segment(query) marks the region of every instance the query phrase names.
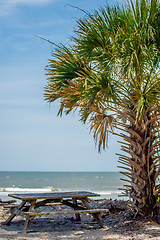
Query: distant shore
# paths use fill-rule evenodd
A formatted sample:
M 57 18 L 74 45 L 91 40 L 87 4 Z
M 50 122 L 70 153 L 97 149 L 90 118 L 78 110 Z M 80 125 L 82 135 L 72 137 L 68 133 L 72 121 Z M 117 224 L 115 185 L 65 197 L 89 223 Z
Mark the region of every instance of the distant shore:
M 109 214 L 103 214 L 102 219 L 107 229 L 100 229 L 96 222 L 94 222 L 91 216 L 82 215 L 82 221 L 80 222 L 75 221 L 73 216 L 68 215 L 44 217 L 37 218 L 31 221 L 27 234 L 23 236 L 21 233 L 24 225 L 24 220 L 20 217 L 16 217 L 13 222 L 8 226 L 2 224 L 9 215 L 4 210 L 2 206 L 0 208 L 0 239 L 5 240 L 13 239 L 14 240 L 40 240 L 57 239 L 55 240 L 63 239 L 67 240 L 76 239 L 84 239 L 92 240 L 90 239 L 105 240 L 117 240 L 121 239 L 130 240 L 146 240 L 150 239 L 155 240 L 160 240 L 160 226 L 153 219 L 149 218 L 140 218 L 134 219 L 131 210 L 128 206 L 126 201 L 118 200 L 114 200 L 98 199 L 100 200 L 91 201 L 90 204 L 94 207 L 98 207 L 105 208 L 109 209 Z M 52 207 L 43 207 L 43 211 L 52 211 Z

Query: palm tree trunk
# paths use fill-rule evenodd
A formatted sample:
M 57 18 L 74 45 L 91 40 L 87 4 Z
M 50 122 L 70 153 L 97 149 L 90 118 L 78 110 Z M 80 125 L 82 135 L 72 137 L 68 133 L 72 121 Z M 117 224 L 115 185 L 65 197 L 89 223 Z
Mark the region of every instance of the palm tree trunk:
M 122 146 L 122 151 L 124 151 L 126 155 L 119 155 L 119 162 L 126 166 L 120 166 L 125 170 L 122 172 L 128 179 L 121 179 L 129 182 L 131 184 L 125 185 L 125 195 L 129 194 L 133 201 L 133 205 L 135 209 L 142 213 L 148 213 L 148 211 L 153 211 L 156 206 L 156 201 L 159 188 L 156 185 L 156 180 L 159 174 L 159 157 L 157 149 L 159 143 L 156 128 L 157 121 L 157 116 L 156 112 L 148 112 L 145 117 L 142 118 L 137 121 L 136 118 L 136 114 L 131 113 L 128 111 L 123 114 L 128 115 L 129 120 L 129 124 L 123 124 L 125 134 L 121 134 L 121 136 L 125 141 Z

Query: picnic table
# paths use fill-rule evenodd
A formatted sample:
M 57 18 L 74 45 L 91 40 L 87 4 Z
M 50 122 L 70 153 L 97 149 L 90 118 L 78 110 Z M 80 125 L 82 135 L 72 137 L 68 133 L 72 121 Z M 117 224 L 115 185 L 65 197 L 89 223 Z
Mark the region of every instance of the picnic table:
M 25 224 L 24 228 L 23 233 L 26 233 L 30 222 L 33 219 L 37 216 L 48 215 L 72 214 L 75 214 L 77 220 L 81 221 L 80 214 L 84 213 L 87 214 L 92 214 L 93 217 L 102 228 L 106 228 L 105 227 L 100 218 L 100 213 L 104 212 L 108 212 L 108 209 L 92 209 L 92 208 L 89 203 L 89 197 L 96 197 L 101 195 L 92 192 L 80 191 L 76 191 L 74 192 L 59 192 L 41 193 L 37 193 L 15 194 L 9 194 L 8 196 L 21 200 L 20 204 L 15 204 L 7 205 L 7 207 L 11 209 L 10 210 L 11 213 L 5 223 L 7 226 L 12 221 L 15 216 L 21 216 L 25 218 Z M 71 208 L 73 210 L 63 211 L 38 212 L 34 209 L 44 206 L 52 205 L 51 206 L 57 205 L 58 204 L 62 204 L 67 206 Z

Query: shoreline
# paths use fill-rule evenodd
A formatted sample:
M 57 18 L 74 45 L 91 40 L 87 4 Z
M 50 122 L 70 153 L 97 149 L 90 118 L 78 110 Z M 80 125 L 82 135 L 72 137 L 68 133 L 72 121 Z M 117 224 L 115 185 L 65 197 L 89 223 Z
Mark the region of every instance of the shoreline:
M 27 234 L 23 235 L 21 234 L 24 224 L 24 220 L 20 217 L 16 217 L 13 221 L 9 226 L 3 225 L 3 221 L 4 222 L 8 215 L 4 211 L 3 207 L 0 207 L 0 239 L 5 240 L 13 239 L 14 240 L 28 240 L 35 239 L 33 240 L 63 239 L 67 240 L 76 239 L 80 239 L 115 240 L 123 239 L 126 240 L 139 240 L 146 239 L 160 240 L 160 226 L 153 219 L 149 218 L 138 218 L 134 219 L 130 209 L 127 204 L 127 201 L 120 200 L 101 199 L 97 200 L 91 200 L 90 204 L 94 207 L 106 208 L 109 209 L 109 214 L 103 214 L 102 220 L 105 225 L 108 229 L 102 229 L 93 221 L 92 216 L 82 215 L 82 222 L 75 221 L 73 216 L 69 215 L 67 216 L 63 215 L 59 216 L 50 216 L 38 217 L 31 221 Z M 53 211 L 52 207 L 43 207 L 43 211 Z M 59 209 L 59 206 L 55 207 Z

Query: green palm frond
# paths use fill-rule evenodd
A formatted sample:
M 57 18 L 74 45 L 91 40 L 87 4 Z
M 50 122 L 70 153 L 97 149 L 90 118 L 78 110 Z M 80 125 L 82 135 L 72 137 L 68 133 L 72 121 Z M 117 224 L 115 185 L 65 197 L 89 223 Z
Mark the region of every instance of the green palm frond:
M 48 83 L 45 89 L 45 99 L 52 102 L 59 98 L 61 104 L 60 111 L 60 115 L 64 110 L 67 114 L 75 109 L 79 109 L 82 122 L 85 122 L 94 112 L 92 107 L 96 105 L 108 109 L 112 106 L 117 107 L 123 111 L 131 105 L 137 117 L 145 116 L 148 106 L 154 106 L 154 104 L 159 104 L 160 97 L 159 80 L 159 70 L 160 28 L 160 5 L 158 0 L 136 0 L 135 2 L 129 0 L 128 5 L 121 7 L 116 6 L 112 7 L 107 6 L 94 11 L 90 14 L 88 13 L 82 18 L 77 21 L 77 27 L 71 40 L 71 44 L 67 47 L 62 44 L 56 46 L 51 59 L 47 68 Z
M 80 58 L 75 54 L 74 50 L 70 47 L 68 47 L 68 48 L 61 44 L 60 46 L 55 49 L 55 51 L 52 55 L 53 59 L 51 59 L 49 60 L 49 64 L 47 67 L 47 75 L 49 76 L 49 80 L 52 82 L 56 82 L 59 87 L 64 86 L 62 85 L 67 83 L 66 79 L 67 80 L 72 80 L 72 81 L 78 77 L 78 73 L 85 67 L 87 63 L 85 59 Z

